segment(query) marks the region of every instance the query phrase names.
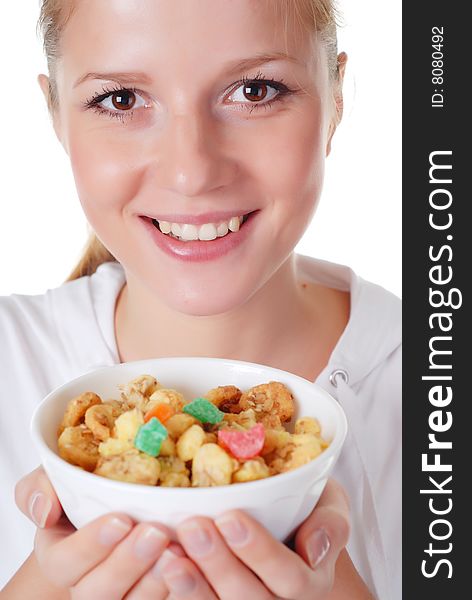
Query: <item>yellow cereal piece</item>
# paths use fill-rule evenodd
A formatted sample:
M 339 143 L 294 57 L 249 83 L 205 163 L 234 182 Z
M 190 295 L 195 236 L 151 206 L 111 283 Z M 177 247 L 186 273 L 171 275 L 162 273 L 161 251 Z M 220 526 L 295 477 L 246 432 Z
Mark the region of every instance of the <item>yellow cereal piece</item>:
M 116 419 L 114 428 L 113 437 L 123 441 L 133 443 L 140 426 L 144 424 L 144 420 L 142 412 L 137 407 L 122 414 Z
M 321 432 L 321 428 L 319 422 L 316 418 L 308 417 L 298 418 L 295 423 L 294 430 L 294 434 L 308 434 L 319 435 Z
M 310 453 L 315 453 L 314 457 L 318 455 L 321 451 L 321 445 L 320 440 L 317 436 L 307 433 L 302 434 L 292 434 L 291 439 L 294 444 L 298 447 L 308 448 L 312 449 Z
M 160 485 L 163 487 L 190 487 L 191 483 L 188 475 L 181 473 L 175 473 L 171 472 L 171 473 L 165 475 L 162 479 Z
M 233 471 L 233 462 L 230 456 L 221 448 L 216 444 L 209 443 L 201 446 L 195 454 L 192 464 L 192 487 L 202 487 L 224 485 L 230 484 Z
M 233 473 L 232 479 L 232 483 L 252 481 L 269 477 L 270 473 L 269 468 L 261 457 L 256 457 L 256 458 L 245 461 L 236 472 Z
M 161 468 L 161 473 L 160 478 L 171 472 L 178 473 L 189 474 L 189 471 L 184 462 L 180 458 L 176 456 L 172 456 L 166 457 L 159 456 L 158 458 Z
M 181 435 L 177 442 L 176 448 L 178 457 L 184 461 L 192 460 L 198 450 L 205 442 L 206 434 L 202 427 L 198 425 L 193 425 Z
M 98 448 L 100 456 L 107 457 L 119 454 L 130 450 L 134 447 L 132 441 L 128 440 L 122 440 L 110 437 L 105 441 L 99 444 Z
M 158 459 L 161 469 L 159 480 L 160 485 L 164 487 L 189 487 L 190 485 L 189 471 L 182 460 L 176 456 L 166 457 L 159 456 Z
M 169 434 L 175 441 L 188 429 L 193 425 L 199 423 L 196 419 L 190 415 L 185 413 L 180 413 L 174 415 L 165 421 L 165 426 Z
M 94 472 L 99 475 L 112 479 L 127 482 L 149 485 L 156 485 L 160 474 L 160 465 L 157 459 L 146 454 L 139 452 L 136 448 L 118 455 L 107 457 L 100 457 Z
M 173 439 L 168 436 L 162 441 L 161 447 L 159 452 L 159 456 L 169 457 L 172 456 L 176 456 L 177 451 L 176 448 L 176 444 Z
M 295 444 L 295 447 L 290 458 L 287 462 L 284 471 L 291 470 L 303 465 L 309 462 L 318 456 L 323 451 L 319 439 L 312 435 L 306 434 L 297 434 L 292 436 L 292 438 Z
M 264 456 L 270 453 L 283 447 L 289 443 L 291 439 L 291 434 L 284 430 L 273 430 L 269 429 L 265 431 L 265 440 L 261 455 Z
M 182 461 L 179 457 L 175 456 L 165 457 L 159 456 L 158 460 L 161 466 L 161 475 L 171 471 L 176 472 L 188 473 L 188 470 L 186 466 L 184 461 Z
M 269 464 L 270 468 L 276 472 L 282 473 L 296 468 L 309 462 L 318 456 L 322 451 L 322 447 L 319 439 L 313 435 L 309 434 L 292 434 L 289 444 L 275 451 L 275 455 L 274 460 Z

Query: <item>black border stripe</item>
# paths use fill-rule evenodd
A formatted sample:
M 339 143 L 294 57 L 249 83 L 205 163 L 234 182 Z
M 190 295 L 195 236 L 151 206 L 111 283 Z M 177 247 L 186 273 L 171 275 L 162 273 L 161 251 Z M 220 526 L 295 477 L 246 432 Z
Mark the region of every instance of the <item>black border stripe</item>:
M 470 491 L 472 446 L 472 390 L 468 375 L 472 370 L 469 346 L 471 328 L 470 309 L 472 262 L 472 227 L 468 218 L 472 201 L 469 178 L 472 169 L 469 163 L 471 133 L 468 89 L 469 85 L 469 25 L 461 3 L 432 1 L 425 2 L 403 2 L 403 203 L 404 235 L 403 271 L 404 291 L 403 454 L 403 598 L 428 600 L 472 597 L 466 576 L 472 568 L 469 564 L 468 539 L 472 528 L 465 507 L 472 504 Z M 443 82 L 432 82 L 433 27 L 443 28 L 442 64 Z M 430 182 L 429 173 L 431 152 L 450 151 L 450 155 L 435 155 L 434 161 L 451 165 L 451 183 Z M 448 412 L 452 418 L 451 429 L 435 435 L 438 440 L 453 442 L 452 449 L 428 450 L 431 423 L 447 422 Z M 448 406 L 434 407 L 429 399 L 429 390 L 436 385 L 450 386 L 454 397 Z M 428 453 L 428 463 L 434 462 L 434 453 L 440 454 L 441 463 L 452 465 L 452 472 L 423 472 L 421 460 L 423 453 Z M 456 304 L 462 295 L 462 307 L 431 307 L 430 289 L 442 291 L 446 299 L 449 293 Z M 421 494 L 420 489 L 434 489 L 429 476 L 441 483 L 451 475 L 453 480 L 443 487 L 451 490 L 451 494 Z M 441 188 L 448 191 L 433 193 L 433 201 L 446 203 L 449 193 L 452 198 L 450 209 L 438 210 L 430 206 L 430 193 Z M 449 332 L 441 331 L 438 318 L 429 319 L 433 313 L 449 313 L 441 322 L 445 328 L 449 319 L 452 326 Z M 447 223 L 449 212 L 453 221 L 445 230 L 434 229 L 429 222 L 430 213 L 435 224 Z M 432 538 L 430 528 L 436 536 L 446 536 L 449 531 L 448 523 L 432 522 L 442 518 L 447 520 L 452 528 L 450 537 L 441 541 Z M 441 93 L 444 97 L 442 109 L 432 104 L 432 93 Z M 431 512 L 430 499 L 434 509 L 445 510 L 450 504 L 448 498 L 452 500 L 451 512 L 438 516 Z M 453 353 L 431 356 L 430 345 Z M 430 358 L 444 366 L 451 365 L 451 369 L 430 369 Z M 423 569 L 432 574 L 437 567 L 436 575 L 427 579 L 421 572 L 423 559 L 427 561 Z M 435 375 L 452 377 L 451 381 L 421 379 Z M 450 283 L 433 283 L 430 277 L 444 279 L 452 273 Z M 432 172 L 446 180 L 446 170 Z M 439 409 L 441 414 L 429 422 L 430 415 Z M 431 542 L 434 552 L 431 556 L 425 553 Z M 440 303 L 441 295 L 435 294 L 433 302 Z M 442 559 L 450 561 L 452 573 L 447 563 L 437 564 Z M 435 260 L 429 256 L 431 246 Z M 440 268 L 430 272 L 435 265 Z

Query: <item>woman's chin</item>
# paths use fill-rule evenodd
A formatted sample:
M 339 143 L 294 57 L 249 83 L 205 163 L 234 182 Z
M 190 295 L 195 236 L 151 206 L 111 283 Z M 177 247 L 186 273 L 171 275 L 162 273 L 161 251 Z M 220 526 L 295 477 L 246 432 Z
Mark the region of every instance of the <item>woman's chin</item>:
M 213 316 L 228 313 L 244 303 L 245 298 L 241 298 L 241 295 L 236 296 L 235 294 L 225 293 L 225 290 L 218 289 L 194 290 L 187 289 L 179 294 L 172 293 L 164 298 L 162 298 L 170 309 L 179 313 L 191 316 Z

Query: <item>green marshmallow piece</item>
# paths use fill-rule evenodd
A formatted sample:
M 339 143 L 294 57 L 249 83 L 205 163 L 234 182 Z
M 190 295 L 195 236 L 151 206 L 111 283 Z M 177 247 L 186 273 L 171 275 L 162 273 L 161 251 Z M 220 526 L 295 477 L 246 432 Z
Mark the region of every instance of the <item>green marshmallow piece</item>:
M 151 456 L 155 457 L 159 455 L 163 441 L 167 438 L 168 434 L 167 430 L 156 417 L 152 417 L 149 421 L 140 427 L 134 441 L 134 446 L 139 450 Z
M 204 423 L 216 424 L 222 421 L 225 414 L 221 411 L 213 404 L 205 398 L 198 398 L 183 407 L 183 412 L 187 413 Z

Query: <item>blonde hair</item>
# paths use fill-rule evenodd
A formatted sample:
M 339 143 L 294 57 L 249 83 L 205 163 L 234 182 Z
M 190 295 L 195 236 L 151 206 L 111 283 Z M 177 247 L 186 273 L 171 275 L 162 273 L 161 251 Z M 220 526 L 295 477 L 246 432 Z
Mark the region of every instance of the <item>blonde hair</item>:
M 267 0 L 276 10 L 280 10 L 285 20 L 285 35 L 287 34 L 289 17 L 296 21 L 298 25 L 309 31 L 315 31 L 319 34 L 327 52 L 328 66 L 330 74 L 335 81 L 338 74 L 336 27 L 337 23 L 337 11 L 334 0 Z M 48 106 L 49 110 L 52 114 L 58 107 L 58 96 L 56 79 L 57 63 L 60 58 L 60 41 L 62 33 L 74 11 L 74 0 L 40 0 L 41 4 L 37 28 L 43 39 L 43 46 L 47 61 L 49 76 L 49 91 Z M 66 281 L 71 281 L 86 275 L 92 275 L 102 263 L 112 261 L 117 262 L 115 258 L 98 238 L 91 229 L 89 235 L 78 263 L 71 272 Z

